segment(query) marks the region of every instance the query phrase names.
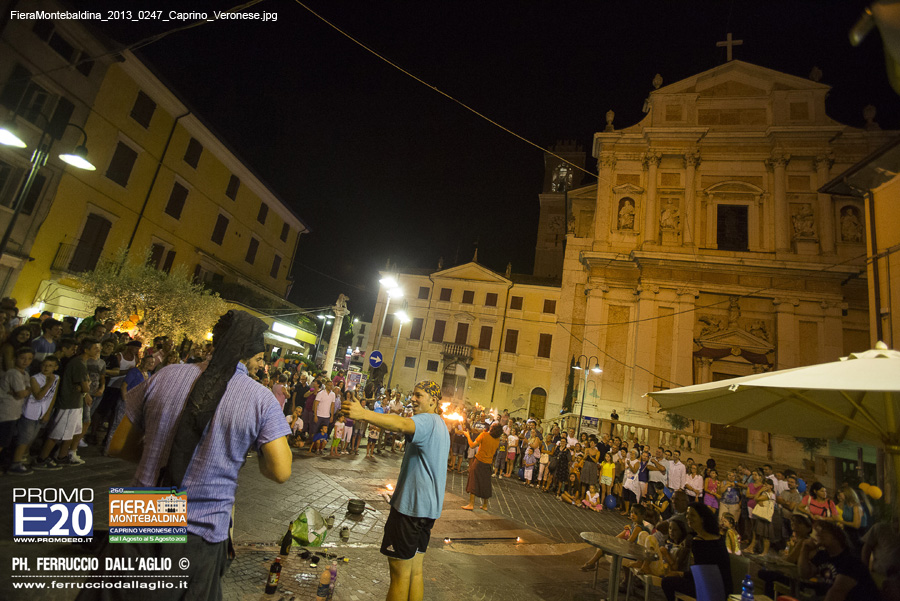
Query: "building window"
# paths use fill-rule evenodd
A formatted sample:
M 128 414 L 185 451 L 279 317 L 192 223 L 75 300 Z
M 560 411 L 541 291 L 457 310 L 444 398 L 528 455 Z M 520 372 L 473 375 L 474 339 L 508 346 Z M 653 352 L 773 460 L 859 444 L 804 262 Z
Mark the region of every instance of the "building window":
M 474 304 L 474 291 L 470 290 L 464 290 L 462 297 L 462 304 Z
M 148 129 L 157 105 L 148 95 L 139 90 L 136 100 L 131 110 L 130 116 L 140 125 L 146 129 Z
M 475 367 L 473 370 L 473 379 L 478 380 L 486 380 L 486 368 Z
M 442 288 L 440 293 L 439 300 L 442 301 L 449 302 L 451 299 L 451 289 L 449 288 Z
M 175 181 L 169 199 L 164 212 L 176 219 L 180 219 L 188 194 L 189 190 L 179 183 Z
M 523 304 L 523 297 L 519 296 L 512 296 L 510 299 L 510 310 L 522 310 Z
M 457 323 L 457 330 L 455 340 L 455 344 L 467 345 L 469 323 Z
M 11 111 L 16 111 L 28 120 L 42 127 L 46 124 L 39 117 L 51 100 L 51 94 L 33 82 L 31 72 L 23 66 L 16 64 L 0 95 L 0 103 Z
M 410 340 L 419 340 L 421 339 L 424 326 L 424 318 L 413 318 L 409 336 Z
M 75 66 L 76 70 L 78 71 L 86 77 L 89 77 L 94 65 L 94 61 L 89 58 L 84 52 L 82 52 Z
M 543 307 L 543 313 L 548 314 L 556 314 L 556 301 L 551 299 L 545 299 Z
M 257 217 L 257 221 L 261 224 L 265 224 L 269 209 L 267 205 L 263 202 L 261 202 L 258 213 Z
M 46 42 L 48 46 L 60 55 L 68 62 L 74 62 L 77 52 L 73 46 L 56 32 L 52 21 L 48 20 L 38 20 L 33 27 L 33 31 L 37 37 Z
M 426 367 L 426 371 L 433 372 L 437 372 L 438 370 L 439 365 L 438 361 L 434 360 L 427 360 Z
M 166 257 L 162 267 L 162 270 L 167 273 L 170 272 L 173 265 L 176 252 L 175 250 L 169 250 L 166 255 Z
M 277 279 L 279 272 L 282 259 L 278 254 L 275 254 L 273 260 L 272 266 L 270 272 L 270 277 Z
M 252 265 L 255 261 L 255 260 L 259 245 L 259 240 L 255 238 L 251 237 L 250 240 L 245 258 L 245 261 Z
M 167 273 L 171 271 L 175 256 L 175 251 L 171 249 L 167 251 L 165 245 L 158 243 L 153 243 L 148 258 L 147 264 L 155 269 L 161 270 Z
M 285 242 L 287 241 L 290 229 L 288 224 L 284 223 L 281 231 L 280 238 L 281 241 Z
M 225 216 L 219 213 L 211 239 L 212 242 L 216 244 L 221 245 L 223 242 L 227 228 L 229 224 L 229 219 Z
M 426 286 L 424 286 L 419 288 L 418 297 L 418 299 L 427 300 L 429 297 L 429 288 Z
M 123 187 L 127 187 L 128 181 L 138 154 L 135 150 L 123 142 L 119 141 L 106 173 L 106 177 L 116 183 Z
M 184 161 L 195 169 L 197 168 L 203 149 L 202 145 L 196 139 L 192 137 L 189 142 L 184 157 Z
M 31 215 L 41 195 L 46 179 L 44 175 L 36 174 L 32 186 L 32 187 L 29 191 L 28 196 L 23 200 L 21 212 L 24 215 Z M 8 202 L 12 202 L 11 198 Z
M 225 192 L 227 197 L 235 201 L 240 187 L 240 179 L 236 176 L 232 174 L 231 176 Z
M 497 307 L 498 297 L 497 293 L 487 293 L 485 299 L 485 306 L 490 307 Z
M 505 372 L 501 371 L 499 375 L 499 379 L 500 383 L 505 384 L 512 384 L 512 378 L 513 376 L 511 372 Z
M 395 318 L 393 314 L 389 314 L 385 316 L 384 325 L 382 332 L 382 336 L 391 336 L 394 320 Z
M 492 326 L 482 326 L 480 334 L 479 343 L 479 349 L 490 349 L 492 340 Z
M 434 325 L 433 332 L 432 341 L 438 343 L 442 343 L 444 339 L 446 324 L 446 320 L 436 320 Z
M 539 342 L 537 356 L 543 358 L 550 358 L 550 353 L 552 341 L 552 334 L 545 334 L 541 333 L 539 338 Z
M 516 353 L 517 345 L 518 334 L 518 330 L 507 329 L 507 334 L 504 347 L 504 352 L 509 353 Z
M 744 205 L 735 205 L 719 204 L 717 208 L 717 223 L 716 242 L 718 250 L 738 251 L 743 252 L 749 250 L 748 216 L 748 207 Z
M 96 266 L 103 249 L 111 227 L 111 222 L 104 217 L 91 213 L 87 218 L 69 264 L 69 270 L 76 273 L 93 270 Z
M 407 368 L 414 368 L 416 363 L 416 358 L 414 357 L 407 356 L 406 358 L 405 356 L 404 367 Z

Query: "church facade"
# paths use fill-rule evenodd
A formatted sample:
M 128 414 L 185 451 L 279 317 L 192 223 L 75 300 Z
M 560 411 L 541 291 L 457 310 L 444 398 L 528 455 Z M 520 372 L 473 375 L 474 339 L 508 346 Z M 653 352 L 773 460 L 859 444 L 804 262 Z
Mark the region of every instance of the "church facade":
M 583 413 L 604 418 L 615 408 L 622 422 L 668 427 L 646 392 L 828 361 L 869 346 L 863 203 L 859 199 L 818 192 L 829 180 L 897 134 L 880 130 L 868 110 L 866 127 L 857 129 L 834 121 L 824 111 L 829 86 L 744 62 L 734 61 L 663 87 L 658 76 L 639 123 L 616 130 L 612 112 L 607 114 L 607 128 L 595 134 L 592 152 L 599 176 L 595 184 L 559 190 L 561 160 L 548 156 L 549 183 L 542 194 L 536 269 L 548 275 L 558 267 L 561 283 L 547 416 L 559 413 L 574 359 L 601 366 L 603 374 L 589 373 Z M 772 457 L 772 441 L 766 433 L 701 424 L 712 449 Z M 553 247 L 553 228 L 565 227 L 565 239 Z

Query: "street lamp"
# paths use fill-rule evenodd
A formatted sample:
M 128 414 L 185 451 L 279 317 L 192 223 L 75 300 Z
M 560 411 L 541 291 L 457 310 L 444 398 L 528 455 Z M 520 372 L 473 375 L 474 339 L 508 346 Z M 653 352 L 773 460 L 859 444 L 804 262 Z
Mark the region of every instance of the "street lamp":
M 320 329 L 320 333 L 317 339 L 317 343 L 313 359 L 313 364 L 316 365 L 317 356 L 322 337 L 324 333 L 324 327 L 332 322 L 327 320 L 335 319 L 335 316 L 329 314 L 327 315 L 317 315 L 317 319 L 318 318 L 322 320 L 322 325 Z
M 399 326 L 391 363 L 388 381 L 387 385 L 387 389 L 390 390 L 395 361 L 399 344 L 400 334 L 401 333 L 403 324 L 407 323 L 411 321 L 406 311 L 408 307 L 408 303 L 404 301 L 401 308 L 395 314 L 395 316 L 398 320 L 400 324 Z
M 383 331 L 390 302 L 392 298 L 401 298 L 405 295 L 394 276 L 389 275 L 384 277 L 379 281 L 381 285 L 385 287 L 387 296 L 385 302 L 385 307 L 381 324 L 374 347 L 375 351 L 379 348 L 381 339 L 383 335 Z
M 583 376 L 582 397 L 580 406 L 576 437 L 580 437 L 580 430 L 582 423 L 583 411 L 588 378 L 588 370 L 597 374 L 603 373 L 599 365 L 599 359 L 595 356 L 588 357 L 581 354 L 577 360 L 573 357 L 571 368 L 575 370 L 579 370 L 583 372 Z M 589 370 L 587 368 L 592 359 L 595 365 Z M 581 366 L 581 359 L 585 359 L 585 367 Z
M 45 141 L 49 133 L 50 123 L 49 119 L 41 113 L 36 113 L 45 120 L 46 125 L 42 131 L 37 146 L 30 159 L 31 167 L 12 204 L 14 210 L 9 222 L 0 242 L 0 257 L 4 253 L 19 215 L 29 194 L 35 179 L 41 168 L 45 166 L 49 157 L 53 139 Z M 93 171 L 97 168 L 87 160 L 87 134 L 81 126 L 73 123 L 67 123 L 66 127 L 70 126 L 79 130 L 83 136 L 82 141 L 71 153 L 63 153 L 59 155 L 60 159 L 68 164 L 80 169 Z M 11 122 L 0 126 L 0 144 L 24 149 L 27 145 L 15 131 L 15 114 Z

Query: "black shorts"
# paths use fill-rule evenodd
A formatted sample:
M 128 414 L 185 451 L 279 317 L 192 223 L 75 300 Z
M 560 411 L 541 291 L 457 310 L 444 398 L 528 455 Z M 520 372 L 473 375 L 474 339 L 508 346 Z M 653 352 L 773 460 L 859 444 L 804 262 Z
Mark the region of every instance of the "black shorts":
M 429 542 L 432 528 L 435 523 L 435 519 L 413 517 L 405 515 L 392 507 L 384 528 L 384 535 L 381 548 L 381 553 L 389 557 L 405 560 L 412 559 L 416 553 L 426 553 Z

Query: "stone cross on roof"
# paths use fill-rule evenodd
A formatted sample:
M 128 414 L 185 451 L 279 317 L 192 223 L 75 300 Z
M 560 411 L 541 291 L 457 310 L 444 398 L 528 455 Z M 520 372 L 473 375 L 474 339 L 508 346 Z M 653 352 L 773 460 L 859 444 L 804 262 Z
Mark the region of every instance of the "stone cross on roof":
M 727 61 L 733 60 L 733 46 L 742 45 L 744 40 L 732 40 L 732 33 L 728 33 L 725 41 L 721 41 L 716 43 L 716 47 L 726 47 L 726 57 Z

